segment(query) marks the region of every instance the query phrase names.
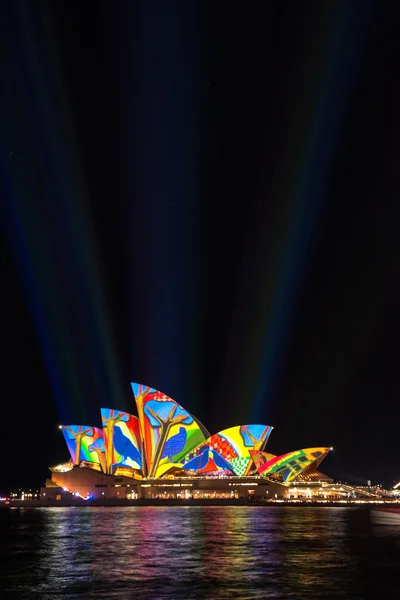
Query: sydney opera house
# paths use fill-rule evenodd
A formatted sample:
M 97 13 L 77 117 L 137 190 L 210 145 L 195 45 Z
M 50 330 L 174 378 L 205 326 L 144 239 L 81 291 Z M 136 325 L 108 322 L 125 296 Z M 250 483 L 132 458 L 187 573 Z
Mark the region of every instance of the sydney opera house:
M 113 409 L 101 409 L 102 428 L 79 425 L 60 425 L 71 457 L 67 462 L 51 467 L 52 474 L 42 491 L 42 497 L 55 500 L 60 499 L 66 493 L 86 498 L 102 499 L 171 498 L 231 498 L 284 496 L 289 486 L 309 482 L 333 481 L 318 470 L 321 462 L 332 448 L 326 447 L 312 447 L 277 455 L 264 451 L 273 427 L 262 424 L 235 425 L 211 435 L 202 423 L 175 401 L 161 392 L 148 386 L 132 383 L 138 416 Z

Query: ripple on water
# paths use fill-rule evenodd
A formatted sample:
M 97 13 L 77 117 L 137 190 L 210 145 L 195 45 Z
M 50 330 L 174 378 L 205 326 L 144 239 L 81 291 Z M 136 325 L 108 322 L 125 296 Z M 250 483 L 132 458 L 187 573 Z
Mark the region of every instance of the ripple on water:
M 25 509 L 0 512 L 0 600 L 14 599 L 68 600 L 77 598 L 123 600 L 142 598 L 170 600 L 241 598 L 245 599 L 364 600 L 370 598 L 400 598 L 400 531 L 372 527 L 366 510 L 353 508 L 253 507 L 123 507 L 119 508 L 83 508 Z

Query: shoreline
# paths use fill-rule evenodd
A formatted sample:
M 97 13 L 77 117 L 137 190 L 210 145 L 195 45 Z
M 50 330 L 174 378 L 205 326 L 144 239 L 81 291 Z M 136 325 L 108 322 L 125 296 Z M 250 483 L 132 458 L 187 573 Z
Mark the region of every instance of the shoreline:
M 27 501 L 23 500 L 13 500 L 7 503 L 2 501 L 0 504 L 0 509 L 30 508 L 37 508 L 74 507 L 79 508 L 102 507 L 183 507 L 198 506 L 202 507 L 233 506 L 264 507 L 280 507 L 284 506 L 293 507 L 343 507 L 380 506 L 387 504 L 399 506 L 399 503 L 388 500 L 384 501 L 368 500 L 330 501 L 259 501 L 240 499 L 230 500 L 232 499 L 171 499 L 167 500 L 161 499 L 148 499 L 126 500 L 119 499 L 87 500 L 76 498 L 72 500 L 31 500 Z

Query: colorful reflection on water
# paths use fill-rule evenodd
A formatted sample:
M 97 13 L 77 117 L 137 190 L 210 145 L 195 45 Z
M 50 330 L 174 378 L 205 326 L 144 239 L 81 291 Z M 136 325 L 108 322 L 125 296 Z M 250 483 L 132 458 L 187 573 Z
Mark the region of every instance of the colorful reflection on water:
M 245 507 L 124 507 L 120 508 L 64 508 L 0 511 L 0 598 L 69 600 L 78 598 L 117 599 L 145 598 L 166 600 L 212 598 L 275 599 L 354 599 L 400 597 L 400 530 L 373 528 L 369 521 L 368 512 L 362 509 L 285 507 L 279 508 Z

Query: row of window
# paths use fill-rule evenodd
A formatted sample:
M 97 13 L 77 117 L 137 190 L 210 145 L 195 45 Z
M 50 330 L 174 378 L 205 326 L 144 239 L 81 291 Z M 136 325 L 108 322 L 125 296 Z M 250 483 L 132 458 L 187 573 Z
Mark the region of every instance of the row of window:
M 130 487 L 130 484 L 111 484 L 109 487 L 108 484 L 95 484 L 95 487 L 98 488 L 116 487 Z

